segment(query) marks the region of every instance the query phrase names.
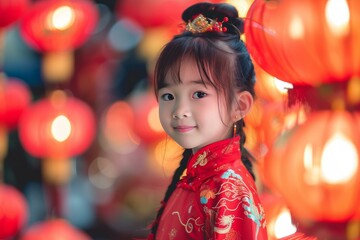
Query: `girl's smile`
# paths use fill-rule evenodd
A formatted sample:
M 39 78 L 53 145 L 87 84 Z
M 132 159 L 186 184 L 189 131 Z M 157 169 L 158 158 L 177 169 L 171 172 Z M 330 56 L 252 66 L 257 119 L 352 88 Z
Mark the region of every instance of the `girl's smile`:
M 173 128 L 180 133 L 185 133 L 189 132 L 197 127 L 193 126 L 179 125 Z

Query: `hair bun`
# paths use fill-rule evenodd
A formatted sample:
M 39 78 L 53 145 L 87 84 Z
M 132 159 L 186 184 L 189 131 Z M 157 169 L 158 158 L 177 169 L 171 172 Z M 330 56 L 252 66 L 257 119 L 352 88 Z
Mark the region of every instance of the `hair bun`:
M 200 2 L 202 3 L 197 3 L 191 6 L 184 10 L 182 17 L 183 21 L 188 22 L 190 21 L 199 14 L 201 14 L 208 18 L 221 21 L 226 17 L 228 18 L 228 22 L 222 24 L 227 28 L 227 33 L 238 34 L 243 32 L 243 20 L 239 18 L 238 10 L 232 5 L 225 3 L 217 3 L 219 4 L 204 2 Z

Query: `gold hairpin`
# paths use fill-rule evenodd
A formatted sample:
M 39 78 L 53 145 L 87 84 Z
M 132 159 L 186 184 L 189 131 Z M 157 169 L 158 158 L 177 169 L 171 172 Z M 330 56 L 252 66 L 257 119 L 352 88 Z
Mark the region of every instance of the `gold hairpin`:
M 227 31 L 226 27 L 222 27 L 223 22 L 227 22 L 229 18 L 225 17 L 222 22 L 219 22 L 215 20 L 208 18 L 201 14 L 199 14 L 198 16 L 191 21 L 190 20 L 186 26 L 186 31 L 189 31 L 193 33 L 213 32 L 225 32 Z

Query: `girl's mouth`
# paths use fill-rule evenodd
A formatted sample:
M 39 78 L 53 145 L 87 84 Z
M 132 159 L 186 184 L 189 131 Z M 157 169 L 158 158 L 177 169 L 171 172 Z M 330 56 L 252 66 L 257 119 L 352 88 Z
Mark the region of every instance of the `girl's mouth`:
M 194 127 L 196 126 L 177 126 L 173 128 L 175 129 L 175 130 L 181 133 L 185 133 L 190 131 L 196 128 Z

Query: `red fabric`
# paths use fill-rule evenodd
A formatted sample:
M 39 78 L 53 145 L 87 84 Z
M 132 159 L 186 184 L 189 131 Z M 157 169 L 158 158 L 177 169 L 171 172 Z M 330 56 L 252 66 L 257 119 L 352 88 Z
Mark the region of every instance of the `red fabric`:
M 160 240 L 167 239 L 207 239 L 212 240 L 223 239 L 262 240 L 267 239 L 267 233 L 264 212 L 259 200 L 255 184 L 251 176 L 241 161 L 241 155 L 239 145 L 239 137 L 236 137 L 211 144 L 199 150 L 189 161 L 186 175 L 179 182 L 176 189 L 168 201 L 161 217 L 158 229 L 155 238 Z

